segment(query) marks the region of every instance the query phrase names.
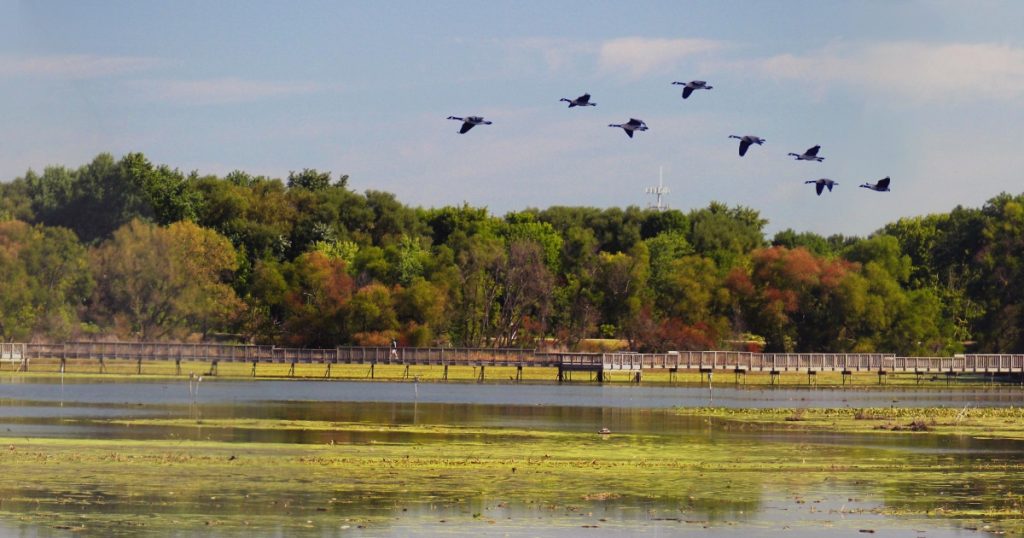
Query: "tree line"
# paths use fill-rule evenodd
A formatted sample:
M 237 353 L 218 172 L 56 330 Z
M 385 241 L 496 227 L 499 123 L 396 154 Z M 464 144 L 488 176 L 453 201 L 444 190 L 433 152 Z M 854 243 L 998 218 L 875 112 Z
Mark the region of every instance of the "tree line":
M 344 177 L 306 168 L 282 180 L 234 171 L 222 177 L 181 172 L 133 153 L 118 159 L 104 153 L 79 168 L 52 166 L 0 184 L 0 338 L 9 341 L 103 338 L 150 340 L 224 339 L 293 346 L 386 345 L 393 337 L 409 347 L 430 345 L 579 348 L 595 339 L 616 339 L 642 351 L 742 348 L 794 352 L 890 352 L 908 355 L 947 355 L 968 349 L 981 352 L 1023 352 L 1024 344 L 1024 195 L 999 194 L 980 208 L 956 208 L 948 213 L 900 219 L 864 238 L 786 230 L 766 238 L 765 221 L 755 209 L 717 203 L 687 212 L 628 208 L 555 207 L 517 211 L 499 217 L 469 205 L 434 208 L 408 207 L 384 191 L 353 192 Z

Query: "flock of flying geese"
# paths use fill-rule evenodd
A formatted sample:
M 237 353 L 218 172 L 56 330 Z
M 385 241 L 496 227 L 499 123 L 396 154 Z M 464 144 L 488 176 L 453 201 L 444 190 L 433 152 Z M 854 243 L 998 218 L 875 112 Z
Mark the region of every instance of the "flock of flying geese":
M 465 134 L 476 125 L 489 125 L 493 123 L 480 116 L 470 116 L 462 117 L 450 116 L 446 119 L 463 122 L 459 131 L 460 134 Z M 635 131 L 645 131 L 649 129 L 644 121 L 631 117 L 628 122 L 619 124 L 609 124 L 609 127 L 621 128 L 629 138 L 633 138 Z M 763 145 L 765 139 L 752 135 L 730 135 L 729 138 L 739 139 L 739 156 L 743 157 L 752 145 Z M 687 99 L 696 90 L 711 90 L 713 86 L 708 85 L 706 81 L 695 80 L 687 82 L 672 82 L 673 85 L 683 85 L 682 98 Z M 821 162 L 825 159 L 818 155 L 821 145 L 815 145 L 801 154 L 793 153 L 788 154 L 797 160 Z M 596 106 L 596 103 L 590 101 L 591 96 L 588 92 L 574 99 L 563 98 L 559 100 L 568 103 L 568 108 L 588 106 Z M 814 184 L 818 197 L 826 187 L 830 191 L 839 183 L 831 179 L 825 178 L 805 181 L 806 184 Z M 890 177 L 885 177 L 874 183 L 865 183 L 859 186 L 878 192 L 889 192 Z

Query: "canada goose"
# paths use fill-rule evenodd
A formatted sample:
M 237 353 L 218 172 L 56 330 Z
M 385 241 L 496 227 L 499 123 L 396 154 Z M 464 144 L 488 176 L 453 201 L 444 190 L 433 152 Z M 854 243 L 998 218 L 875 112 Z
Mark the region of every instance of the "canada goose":
M 564 101 L 569 103 L 568 108 L 579 106 L 596 106 L 596 103 L 591 103 L 590 100 L 591 97 L 589 93 L 586 93 L 574 99 L 563 98 L 559 101 Z
M 890 181 L 890 177 L 886 177 L 881 179 L 876 183 L 872 184 L 871 183 L 867 183 L 860 185 L 860 187 L 867 188 L 875 191 L 882 192 L 886 192 L 890 191 L 889 187 Z
M 815 184 L 816 192 L 819 197 L 826 186 L 831 193 L 833 186 L 838 185 L 838 183 L 830 179 L 822 178 L 815 180 L 809 180 L 805 181 L 805 184 Z
M 622 124 L 609 124 L 609 127 L 616 127 L 624 129 L 625 133 L 631 138 L 633 137 L 633 131 L 645 131 L 649 129 L 643 120 L 632 118 L 626 123 Z
M 446 119 L 462 121 L 463 123 L 459 132 L 460 134 L 464 134 L 477 125 L 491 125 L 492 121 L 485 120 L 479 116 L 469 116 L 464 118 L 460 117 L 450 116 Z
M 753 135 L 746 135 L 742 136 L 734 135 L 730 135 L 729 138 L 740 139 L 739 150 L 739 156 L 744 156 L 751 144 L 755 144 L 762 145 L 766 140 Z
M 824 160 L 824 157 L 818 157 L 817 154 L 820 149 L 820 145 L 816 145 L 806 150 L 803 154 L 789 153 L 788 155 L 793 156 L 798 160 L 814 161 L 821 162 Z
M 688 82 L 672 82 L 673 85 L 682 85 L 684 86 L 682 94 L 682 98 L 685 99 L 689 97 L 694 90 L 701 89 L 711 90 L 714 86 L 707 85 L 706 81 L 696 80 Z

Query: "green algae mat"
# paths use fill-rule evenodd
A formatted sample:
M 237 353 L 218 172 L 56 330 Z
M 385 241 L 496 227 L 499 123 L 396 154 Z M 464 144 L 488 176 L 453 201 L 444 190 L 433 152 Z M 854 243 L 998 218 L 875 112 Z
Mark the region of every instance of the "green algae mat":
M 163 427 L 204 429 L 334 431 L 338 439 L 370 430 L 406 433 L 410 442 L 337 442 L 322 444 L 192 441 L 169 439 L 139 440 L 0 438 L 0 520 L 10 529 L 34 529 L 33 533 L 83 536 L 196 534 L 228 536 L 258 534 L 300 535 L 445 533 L 447 529 L 611 529 L 652 522 L 680 529 L 764 524 L 758 515 L 775 511 L 793 519 L 792 525 L 842 524 L 865 514 L 876 517 L 854 525 L 866 533 L 879 518 L 902 517 L 994 533 L 1024 533 L 1024 486 L 1018 439 L 1021 410 L 747 410 L 693 409 L 674 411 L 699 416 L 708 428 L 702 436 L 640 435 L 545 431 L 511 427 L 463 427 L 251 419 L 118 419 L 102 425 L 122 429 Z M 900 428 L 921 420 L 927 429 Z

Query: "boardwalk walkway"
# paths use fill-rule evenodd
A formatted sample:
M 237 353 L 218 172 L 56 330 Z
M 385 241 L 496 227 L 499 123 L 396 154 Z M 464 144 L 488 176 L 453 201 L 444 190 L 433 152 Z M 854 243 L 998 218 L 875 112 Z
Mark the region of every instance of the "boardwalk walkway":
M 750 372 L 764 372 L 775 375 L 785 372 L 803 372 L 811 376 L 819 372 L 840 372 L 847 376 L 859 372 L 870 372 L 883 376 L 891 373 L 938 374 L 954 375 L 974 373 L 995 374 L 1024 374 L 1024 355 L 988 355 L 972 354 L 949 357 L 899 357 L 889 354 L 802 353 L 798 354 L 761 353 L 721 351 L 687 351 L 649 354 L 633 353 L 555 353 L 526 349 L 469 348 L 427 348 L 341 347 L 325 349 L 306 349 L 251 345 L 100 342 L 69 342 L 56 344 L 0 343 L 0 363 L 17 364 L 18 369 L 27 371 L 32 360 L 59 359 L 62 368 L 69 362 L 89 360 L 136 360 L 140 366 L 143 361 L 198 361 L 210 363 L 214 373 L 219 362 L 251 362 L 254 369 L 259 363 L 311 364 L 363 364 L 434 365 L 479 367 L 482 371 L 488 366 L 557 368 L 559 380 L 571 372 L 593 372 L 601 382 L 608 372 L 632 372 L 639 381 L 643 371 L 656 370 L 675 372 L 730 372 L 738 375 Z

